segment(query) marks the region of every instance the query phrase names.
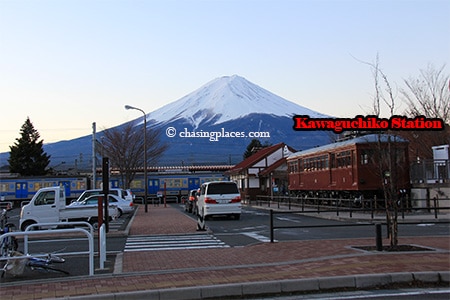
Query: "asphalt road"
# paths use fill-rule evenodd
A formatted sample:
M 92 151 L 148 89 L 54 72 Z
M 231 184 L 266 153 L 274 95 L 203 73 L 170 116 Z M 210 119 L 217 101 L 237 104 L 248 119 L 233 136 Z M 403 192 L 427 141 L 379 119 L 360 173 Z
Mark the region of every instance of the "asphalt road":
M 354 220 L 342 221 L 324 219 L 318 217 L 295 214 L 276 214 L 274 217 L 274 226 L 285 227 L 292 227 L 290 228 L 274 229 L 274 238 L 278 241 L 301 240 L 338 239 L 347 238 L 375 238 L 375 225 L 371 224 L 358 222 Z M 240 220 L 236 220 L 220 216 L 214 217 L 206 221 L 206 225 L 213 233 L 217 237 L 231 246 L 244 246 L 249 244 L 270 241 L 270 220 L 269 211 L 257 208 L 245 207 L 242 212 Z M 450 233 L 450 228 L 447 223 L 423 223 L 419 224 L 399 224 L 399 236 L 448 236 Z M 184 212 L 184 206 L 178 206 L 181 211 L 193 218 L 196 219 L 194 215 Z M 386 228 L 382 228 L 382 235 L 386 236 Z

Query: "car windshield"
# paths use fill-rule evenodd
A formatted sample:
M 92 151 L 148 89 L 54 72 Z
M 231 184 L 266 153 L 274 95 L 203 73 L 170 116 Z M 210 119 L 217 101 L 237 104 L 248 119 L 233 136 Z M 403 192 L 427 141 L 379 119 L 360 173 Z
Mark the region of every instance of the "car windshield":
M 219 183 L 215 184 L 209 184 L 208 189 L 208 194 L 235 194 L 239 193 L 236 184 L 232 183 Z

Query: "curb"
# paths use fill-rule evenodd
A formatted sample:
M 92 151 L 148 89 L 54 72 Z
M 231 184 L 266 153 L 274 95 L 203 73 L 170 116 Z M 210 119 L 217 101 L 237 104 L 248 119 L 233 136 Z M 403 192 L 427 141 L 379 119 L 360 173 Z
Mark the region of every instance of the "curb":
M 372 288 L 384 286 L 391 284 L 433 283 L 440 284 L 450 284 L 450 271 L 442 271 L 440 272 L 416 272 L 412 273 L 406 272 L 387 274 L 370 274 L 330 277 L 324 277 L 305 279 L 296 279 L 276 281 L 266 281 L 230 284 L 176 288 L 118 293 L 113 293 L 57 298 L 52 299 L 82 300 L 141 299 L 168 300 L 218 299 L 228 297 L 234 297 L 275 295 L 297 293 L 316 293 L 339 289 L 351 289 L 355 290 Z

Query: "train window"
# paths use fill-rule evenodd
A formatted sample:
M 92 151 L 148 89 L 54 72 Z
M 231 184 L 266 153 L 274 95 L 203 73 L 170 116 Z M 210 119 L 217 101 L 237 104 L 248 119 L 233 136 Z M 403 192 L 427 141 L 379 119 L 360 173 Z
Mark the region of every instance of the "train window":
M 320 156 L 320 169 L 328 169 L 329 165 L 328 167 L 328 157 L 327 155 L 324 155 Z
M 362 150 L 360 156 L 360 164 L 363 165 L 367 165 L 371 163 L 373 163 L 374 154 L 373 150 L 371 150 L 365 149 L 367 150 Z
M 143 184 L 143 181 L 141 180 L 133 180 L 130 185 L 130 188 L 133 189 L 137 189 L 142 188 Z M 153 186 L 153 182 L 151 179 L 149 182 L 149 187 L 152 187 Z
M 362 151 L 361 156 L 361 164 L 364 165 L 368 164 L 369 156 L 367 152 L 366 151 Z
M 8 191 L 8 187 L 9 185 L 4 183 L 0 183 L 0 190 L 1 192 L 5 192 Z
M 351 166 L 351 151 L 344 151 L 337 153 L 336 157 L 337 163 L 337 167 L 344 167 Z
M 76 183 L 75 189 L 80 190 L 84 190 L 86 189 L 86 185 L 85 181 L 81 180 L 78 180 Z
M 292 173 L 297 173 L 298 171 L 298 161 L 296 160 L 294 161 L 290 161 L 289 164 L 289 172 Z
M 292 167 L 290 168 L 297 168 L 302 172 L 315 171 L 328 169 L 330 165 L 328 159 L 328 155 L 322 155 L 320 156 L 302 159 L 299 159 L 299 163 Z

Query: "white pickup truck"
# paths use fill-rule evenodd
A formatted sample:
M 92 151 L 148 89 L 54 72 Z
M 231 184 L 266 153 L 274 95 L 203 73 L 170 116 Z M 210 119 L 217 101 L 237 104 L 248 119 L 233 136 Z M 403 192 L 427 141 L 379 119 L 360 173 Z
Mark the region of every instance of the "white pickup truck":
M 20 218 L 20 228 L 23 232 L 29 225 L 39 223 L 50 223 L 76 221 L 86 221 L 93 225 L 94 229 L 98 228 L 98 207 L 66 206 L 65 189 L 58 186 L 56 187 L 49 187 L 38 190 L 29 203 L 22 207 Z M 110 206 L 108 211 L 110 219 L 115 219 L 118 215 L 117 207 Z

